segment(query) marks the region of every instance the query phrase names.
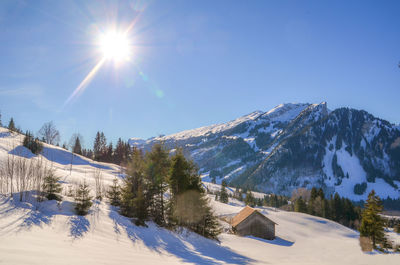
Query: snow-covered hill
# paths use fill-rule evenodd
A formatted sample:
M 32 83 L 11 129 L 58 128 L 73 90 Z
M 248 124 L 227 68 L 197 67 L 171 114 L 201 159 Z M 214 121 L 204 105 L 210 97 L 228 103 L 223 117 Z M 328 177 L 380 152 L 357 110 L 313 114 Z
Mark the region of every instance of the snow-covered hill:
M 71 198 L 66 198 L 59 206 L 52 200 L 40 204 L 20 203 L 15 200 L 0 198 L 0 264 L 14 265 L 31 264 L 86 264 L 189 264 L 321 264 L 399 264 L 400 254 L 367 254 L 362 252 L 358 243 L 358 233 L 331 221 L 301 213 L 278 211 L 268 208 L 260 208 L 261 212 L 279 224 L 276 228 L 277 239 L 271 241 L 250 237 L 240 237 L 226 233 L 220 235 L 220 243 L 199 236 L 187 231 L 175 232 L 160 228 L 149 222 L 148 228 L 134 226 L 130 220 L 119 215 L 116 209 L 102 202 L 95 203 L 88 216 L 80 217 L 73 214 Z M 243 207 L 242 202 L 234 201 L 229 205 L 214 201 L 211 196 L 212 205 L 218 215 L 237 214 Z M 400 235 L 391 232 L 391 238 L 400 244 Z
M 322 187 L 327 194 L 337 192 L 342 196 L 357 200 L 365 199 L 371 190 L 375 189 L 380 197 L 400 198 L 400 129 L 396 126 L 373 116 L 365 111 L 343 108 L 331 111 L 327 108 L 327 104 L 325 102 L 318 104 L 282 104 L 267 112 L 257 111 L 227 123 L 209 126 L 165 136 L 142 140 L 134 138 L 130 140 L 131 145 L 148 150 L 155 143 L 161 141 L 171 148 L 182 147 L 188 152 L 199 166 L 205 181 L 216 179 L 217 184 L 226 178 L 231 184 L 257 188 L 262 191 L 289 195 L 293 189 L 300 187 L 312 188 L 313 186 Z
M 275 240 L 270 241 L 249 237 L 240 237 L 226 233 L 220 235 L 220 243 L 199 236 L 185 230 L 176 232 L 160 228 L 149 221 L 148 228 L 135 226 L 129 219 L 119 215 L 117 209 L 104 202 L 96 201 L 87 216 L 83 217 L 76 216 L 73 211 L 73 199 L 64 194 L 62 203 L 58 204 L 54 201 L 37 202 L 28 196 L 25 202 L 10 198 L 0 197 L 0 264 L 14 265 L 31 264 L 150 264 L 353 264 L 398 264 L 400 260 L 399 254 L 364 254 L 358 244 L 358 233 L 331 221 L 299 213 L 281 211 L 270 208 L 259 208 L 263 213 L 277 223 Z M 35 156 L 20 145 L 22 137 L 16 134 L 11 134 L 5 129 L 0 130 L 0 161 L 4 161 L 9 154 L 28 159 L 42 159 L 52 165 L 57 175 L 62 176 L 64 188 L 84 180 L 94 186 L 93 171 L 101 169 L 105 182 L 110 183 L 113 178 L 120 176 L 120 169 L 115 165 L 96 162 L 79 156 L 73 157 L 71 170 L 71 152 L 45 144 L 44 155 Z M 211 203 L 216 215 L 232 215 L 238 213 L 244 206 L 242 202 L 231 200 L 230 205 L 217 202 L 210 194 Z M 391 233 L 391 237 L 400 244 L 399 235 Z M 219 189 L 218 185 L 206 184 L 212 189 Z M 256 197 L 264 195 L 256 193 Z

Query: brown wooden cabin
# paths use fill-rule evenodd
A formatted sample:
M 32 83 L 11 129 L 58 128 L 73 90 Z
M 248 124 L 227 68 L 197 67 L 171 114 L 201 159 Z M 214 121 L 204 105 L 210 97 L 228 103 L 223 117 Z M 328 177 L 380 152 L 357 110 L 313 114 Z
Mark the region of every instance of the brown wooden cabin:
M 271 220 L 257 210 L 247 206 L 239 212 L 231 221 L 232 228 L 235 233 L 241 236 L 245 236 L 250 235 L 261 238 L 271 240 L 275 238 L 275 227 L 276 223 Z

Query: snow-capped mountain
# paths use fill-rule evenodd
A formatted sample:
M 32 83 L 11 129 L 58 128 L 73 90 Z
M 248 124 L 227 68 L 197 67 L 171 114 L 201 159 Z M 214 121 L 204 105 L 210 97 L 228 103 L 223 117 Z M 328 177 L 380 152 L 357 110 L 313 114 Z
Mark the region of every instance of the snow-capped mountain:
M 257 111 L 224 124 L 213 125 L 146 140 L 131 138 L 130 144 L 140 148 L 149 149 L 156 142 L 163 141 L 169 148 L 182 147 L 187 151 L 199 166 L 206 181 L 214 178 L 218 182 L 225 178 L 234 185 L 255 187 L 262 191 L 289 194 L 294 188 L 320 186 L 328 192 L 335 192 L 356 200 L 365 199 L 369 191 L 373 189 L 384 198 L 388 196 L 395 198 L 400 197 L 400 131 L 398 127 L 361 110 L 342 108 L 331 111 L 327 108 L 327 104 L 325 102 L 318 104 L 282 104 L 267 112 Z

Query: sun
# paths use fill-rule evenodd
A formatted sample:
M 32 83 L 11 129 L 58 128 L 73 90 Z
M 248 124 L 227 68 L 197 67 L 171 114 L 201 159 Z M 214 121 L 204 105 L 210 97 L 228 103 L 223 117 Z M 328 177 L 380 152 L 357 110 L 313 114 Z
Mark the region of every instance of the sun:
M 126 34 L 120 33 L 116 31 L 110 31 L 101 35 L 99 42 L 100 49 L 103 55 L 104 59 L 108 60 L 112 60 L 116 62 L 126 61 L 130 59 L 131 53 L 131 47 L 130 42 Z

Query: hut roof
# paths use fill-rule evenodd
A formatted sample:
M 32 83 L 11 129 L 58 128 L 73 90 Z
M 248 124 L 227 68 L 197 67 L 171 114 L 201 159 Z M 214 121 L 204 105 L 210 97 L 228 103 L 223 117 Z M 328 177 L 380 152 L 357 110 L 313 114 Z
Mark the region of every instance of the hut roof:
M 232 223 L 232 227 L 235 227 L 246 219 L 254 213 L 257 213 L 261 215 L 265 218 L 272 222 L 272 223 L 277 224 L 262 214 L 257 210 L 251 207 L 247 206 L 241 210 L 232 220 L 231 225 Z

